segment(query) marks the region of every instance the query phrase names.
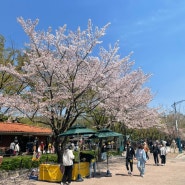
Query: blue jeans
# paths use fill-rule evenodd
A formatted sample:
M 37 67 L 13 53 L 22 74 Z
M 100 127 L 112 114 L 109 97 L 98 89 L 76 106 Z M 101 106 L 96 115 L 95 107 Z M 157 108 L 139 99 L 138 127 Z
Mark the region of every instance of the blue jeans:
M 92 173 L 93 175 L 94 177 L 96 173 L 96 162 L 94 161 L 95 162 L 90 162 L 89 171 L 89 175 L 90 179 L 92 177 Z M 92 171 L 93 172 L 95 173 L 93 174 Z
M 137 166 L 137 167 L 140 173 L 140 175 L 144 175 L 145 171 L 145 163 L 142 159 L 141 161 L 139 160 L 138 159 Z

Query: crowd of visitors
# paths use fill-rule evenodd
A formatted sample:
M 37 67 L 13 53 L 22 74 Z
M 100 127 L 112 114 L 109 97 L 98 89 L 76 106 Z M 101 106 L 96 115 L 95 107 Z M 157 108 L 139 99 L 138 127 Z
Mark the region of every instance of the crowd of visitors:
M 5 156 L 25 155 L 29 154 L 40 153 L 38 154 L 51 153 L 55 153 L 55 149 L 54 144 L 55 143 L 49 142 L 48 143 L 41 140 L 41 142 L 36 136 L 33 141 L 30 141 L 23 145 L 21 140 L 16 135 L 14 139 L 12 142 L 11 141 L 9 147 L 5 152 Z
M 128 172 L 128 174 L 132 176 L 133 170 L 133 160 L 137 160 L 137 167 L 140 173 L 140 177 L 144 177 L 145 171 L 145 165 L 149 159 L 149 157 L 148 153 L 150 149 L 149 148 L 147 142 L 139 143 L 135 152 L 134 148 L 132 147 L 130 141 L 127 141 L 126 154 L 126 168 Z M 166 163 L 166 156 L 168 152 L 167 150 L 166 143 L 165 141 L 158 142 L 160 141 L 156 140 L 152 145 L 151 151 L 153 154 L 154 165 L 159 166 L 159 165 L 164 166 Z M 160 159 L 162 161 L 159 161 L 159 157 Z M 130 163 L 130 167 L 129 169 L 129 165 Z M 162 164 L 159 164 L 160 163 Z
M 134 167 L 134 161 L 135 159 L 137 165 L 136 166 L 139 172 L 141 177 L 144 177 L 146 171 L 146 167 L 145 165 L 149 159 L 149 152 L 152 153 L 153 157 L 154 165 L 157 166 L 165 166 L 166 164 L 166 156 L 168 152 L 166 145 L 167 145 L 167 142 L 163 141 L 160 142 L 157 140 L 154 142 L 148 144 L 145 140 L 145 142 L 141 142 L 134 146 L 132 142 L 128 140 L 126 143 L 126 146 L 124 151 L 126 152 L 125 160 L 125 164 L 128 175 L 132 176 L 133 175 Z M 79 144 L 70 143 L 70 146 L 69 144 L 65 147 L 61 156 L 62 156 L 62 164 L 63 168 L 61 169 L 63 174 L 63 178 L 62 179 L 61 184 L 66 184 L 66 183 L 70 184 L 72 179 L 72 173 L 74 157 L 73 151 L 79 151 L 79 157 L 80 161 L 84 161 L 89 162 L 89 178 L 95 177 L 96 173 L 97 164 L 96 163 L 99 156 L 88 154 L 81 152 L 77 149 L 79 149 L 81 145 Z M 39 154 L 41 155 L 45 153 L 54 153 L 55 151 L 54 146 L 50 141 L 47 145 L 43 141 L 39 141 L 37 137 L 35 137 L 35 139 L 33 143 L 33 154 Z M 19 143 L 17 137 L 15 137 L 14 141 L 10 143 L 10 152 L 14 155 L 19 155 L 20 149 Z M 100 150 L 100 155 L 101 161 L 103 161 L 107 160 L 107 156 L 108 144 L 103 142 L 101 147 Z M 174 142 L 171 143 L 174 144 Z
M 17 138 L 16 136 L 15 138 L 10 144 L 9 149 L 5 151 L 5 155 L 8 156 L 14 156 L 19 155 L 20 150 L 20 146 Z
M 126 149 L 126 154 L 125 158 L 126 164 L 126 169 L 128 173 L 128 175 L 132 176 L 133 175 L 134 167 L 134 161 L 135 159 L 137 165 L 136 165 L 141 177 L 144 177 L 146 170 L 146 165 L 145 165 L 149 159 L 149 157 L 148 153 L 152 151 L 153 155 L 154 165 L 159 166 L 159 165 L 164 166 L 166 163 L 166 159 L 167 151 L 166 147 L 165 142 L 159 142 L 157 141 L 153 142 L 151 150 L 150 149 L 147 142 L 142 142 L 137 145 L 137 149 L 133 147 L 131 142 L 127 140 L 125 151 Z M 74 147 L 71 143 L 70 147 L 68 144 L 65 148 L 63 155 L 63 177 L 61 183 L 61 184 L 65 185 L 66 183 L 70 184 L 71 183 L 72 173 L 72 169 L 74 157 L 73 150 L 74 152 Z M 96 162 L 97 158 L 96 158 L 95 154 L 93 155 L 81 152 L 80 151 L 79 158 L 80 156 L 80 161 L 84 161 L 89 162 L 89 178 L 94 177 L 96 174 Z M 105 143 L 102 144 L 101 153 L 101 158 L 103 162 L 106 158 L 107 152 Z M 160 157 L 160 162 L 159 160 Z

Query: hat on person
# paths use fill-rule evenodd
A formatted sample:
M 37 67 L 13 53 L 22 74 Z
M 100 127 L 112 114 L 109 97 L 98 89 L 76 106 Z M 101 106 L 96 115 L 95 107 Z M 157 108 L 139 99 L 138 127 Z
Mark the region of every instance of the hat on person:
M 70 144 L 66 144 L 65 146 L 65 150 L 70 149 Z

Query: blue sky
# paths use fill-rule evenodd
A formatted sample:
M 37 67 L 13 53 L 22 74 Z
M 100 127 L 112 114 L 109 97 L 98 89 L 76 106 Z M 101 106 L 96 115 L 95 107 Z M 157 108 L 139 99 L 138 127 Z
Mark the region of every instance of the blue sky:
M 146 85 L 151 88 L 152 91 L 155 96 L 153 101 L 151 102 L 151 106 L 161 106 L 166 110 L 172 110 L 172 104 L 181 100 L 185 100 L 185 14 L 185 0 L 53 0 L 19 0 L 15 1 L 11 0 L 6 0 L 1 2 L 0 21 L 0 32 L 6 39 L 8 44 L 14 43 L 14 47 L 21 48 L 27 40 L 27 38 L 20 25 L 18 24 L 16 19 L 21 16 L 25 19 L 40 19 L 38 29 L 46 30 L 50 26 L 55 30 L 60 26 L 67 25 L 67 29 L 75 31 L 79 25 L 82 29 L 86 29 L 87 25 L 88 19 L 92 20 L 94 26 L 98 26 L 101 27 L 110 22 L 111 24 L 108 29 L 106 34 L 103 39 L 103 43 L 104 47 L 108 47 L 109 44 L 113 44 L 119 39 L 120 48 L 119 53 L 123 57 L 134 51 L 132 58 L 135 62 L 135 68 L 141 67 L 145 73 L 149 73 L 153 75 Z M 185 107 L 185 102 L 180 106 Z

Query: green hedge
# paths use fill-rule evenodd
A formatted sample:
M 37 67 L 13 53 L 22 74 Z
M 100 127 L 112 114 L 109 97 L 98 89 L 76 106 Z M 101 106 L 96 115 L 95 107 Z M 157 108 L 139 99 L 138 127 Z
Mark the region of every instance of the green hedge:
M 9 170 L 26 169 L 36 168 L 40 165 L 39 164 L 45 163 L 49 163 L 56 164 L 57 162 L 57 155 L 55 154 L 43 154 L 40 158 L 40 160 L 38 161 L 32 161 L 32 155 L 19 156 L 5 157 L 4 156 L 3 161 L 1 165 L 0 166 L 0 170 L 4 170 L 9 171 Z M 78 152 L 74 152 L 75 158 L 74 162 L 79 162 L 79 157 Z M 118 153 L 114 151 L 110 151 L 109 154 L 110 155 L 117 155 Z M 83 153 L 87 153 L 94 154 L 94 151 L 83 151 Z M 97 150 L 96 153 L 97 155 Z
M 0 166 L 0 170 L 7 170 L 5 171 L 20 169 L 24 168 L 25 169 L 29 169 L 34 167 L 38 167 L 40 163 L 55 163 L 57 162 L 57 158 L 56 154 L 43 154 L 40 159 L 39 161 L 32 161 L 32 155 L 20 156 L 4 157 L 3 160 L 2 164 Z

